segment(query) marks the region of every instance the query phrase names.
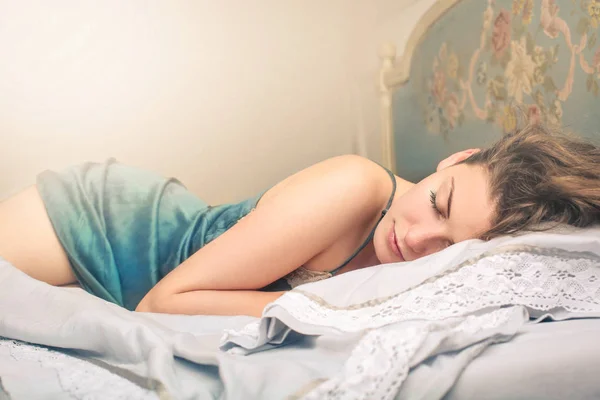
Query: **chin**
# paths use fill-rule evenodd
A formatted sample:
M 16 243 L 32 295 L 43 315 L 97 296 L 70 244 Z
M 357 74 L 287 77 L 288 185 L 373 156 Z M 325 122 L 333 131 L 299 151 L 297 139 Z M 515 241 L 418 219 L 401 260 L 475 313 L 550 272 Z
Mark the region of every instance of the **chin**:
M 374 249 L 375 255 L 380 265 L 381 264 L 392 263 L 396 261 L 392 257 L 389 253 L 387 248 L 387 244 L 376 235 L 373 240 Z

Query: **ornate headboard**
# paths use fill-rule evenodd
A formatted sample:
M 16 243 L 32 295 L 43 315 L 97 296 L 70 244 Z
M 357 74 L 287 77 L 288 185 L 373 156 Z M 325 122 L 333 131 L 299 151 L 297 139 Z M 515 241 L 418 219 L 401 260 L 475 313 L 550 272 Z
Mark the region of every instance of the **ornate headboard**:
M 514 128 L 516 123 L 515 104 L 532 118 L 564 126 L 586 137 L 599 137 L 600 126 L 600 0 L 439 0 L 420 20 L 408 41 L 403 56 L 396 58 L 394 45 L 383 45 L 380 54 L 382 61 L 380 80 L 384 159 L 386 165 L 404 178 L 416 181 L 434 171 L 438 162 L 453 152 L 468 148 L 485 146 Z

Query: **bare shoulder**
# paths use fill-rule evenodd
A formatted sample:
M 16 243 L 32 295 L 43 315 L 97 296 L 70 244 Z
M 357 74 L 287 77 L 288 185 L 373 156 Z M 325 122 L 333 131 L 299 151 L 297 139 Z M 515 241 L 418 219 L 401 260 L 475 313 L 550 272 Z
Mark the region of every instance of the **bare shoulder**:
M 261 202 L 267 203 L 272 199 L 287 191 L 292 187 L 301 187 L 305 189 L 313 190 L 324 195 L 331 192 L 337 199 L 344 199 L 344 195 L 350 197 L 345 198 L 355 204 L 360 202 L 363 207 L 368 203 L 378 207 L 382 200 L 388 200 L 391 185 L 391 179 L 383 167 L 367 158 L 356 155 L 343 155 L 330 158 L 306 168 L 282 181 L 266 193 Z
M 346 175 L 353 180 L 365 184 L 375 184 L 379 183 L 379 178 L 388 176 L 383 167 L 368 158 L 356 155 L 342 155 L 325 160 L 322 164 L 333 171 Z M 385 179 L 389 181 L 389 177 Z

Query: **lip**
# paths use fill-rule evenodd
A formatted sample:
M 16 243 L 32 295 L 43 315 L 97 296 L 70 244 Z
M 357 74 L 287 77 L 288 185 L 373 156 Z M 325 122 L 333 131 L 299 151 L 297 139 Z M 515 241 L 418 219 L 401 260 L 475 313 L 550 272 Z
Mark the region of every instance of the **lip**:
M 405 261 L 404 257 L 403 256 L 399 245 L 397 239 L 395 232 L 395 224 L 393 224 L 388 235 L 388 243 L 392 251 L 396 256 L 400 258 L 400 261 Z

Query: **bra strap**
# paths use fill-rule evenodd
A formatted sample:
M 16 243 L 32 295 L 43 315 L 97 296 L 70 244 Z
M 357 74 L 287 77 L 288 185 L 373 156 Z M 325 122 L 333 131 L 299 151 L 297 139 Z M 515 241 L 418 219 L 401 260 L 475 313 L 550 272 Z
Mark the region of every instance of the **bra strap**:
M 329 272 L 332 275 L 334 275 L 340 270 L 344 267 L 362 251 L 369 243 L 373 238 L 376 229 L 379 224 L 388 211 L 393 201 L 395 195 L 397 183 L 394 175 L 391 171 L 384 167 L 380 165 L 384 169 L 385 169 L 392 181 L 393 186 L 391 195 L 384 210 L 382 210 L 381 215 L 374 227 L 371 231 L 366 239 L 356 251 L 342 264 L 340 266 Z

